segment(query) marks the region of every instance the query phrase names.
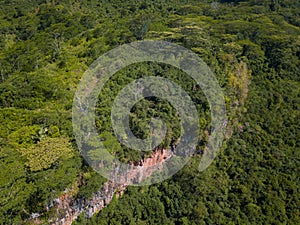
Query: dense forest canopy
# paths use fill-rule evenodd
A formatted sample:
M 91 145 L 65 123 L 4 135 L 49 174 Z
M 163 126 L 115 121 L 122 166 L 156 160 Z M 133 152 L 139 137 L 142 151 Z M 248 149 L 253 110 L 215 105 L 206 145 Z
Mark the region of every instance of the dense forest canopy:
M 146 63 L 129 66 L 118 72 L 106 85 L 106 91 L 99 94 L 96 123 L 99 133 L 112 153 L 125 162 L 140 160 L 142 156 L 116 142 L 111 126 L 110 111 L 114 96 L 129 82 L 141 76 L 155 75 L 167 77 L 180 85 L 190 94 L 198 109 L 201 129 L 198 151 L 189 163 L 176 175 L 161 183 L 144 187 L 129 187 L 121 198 L 115 199 L 102 211 L 88 220 L 81 216 L 74 224 L 299 224 L 299 215 L 300 101 L 300 2 L 296 0 L 203 1 L 189 0 L 182 1 L 92 0 L 73 1 L 41 0 L 33 1 L 11 0 L 0 0 L 0 166 L 0 224 L 32 224 L 32 215 L 38 212 L 40 223 L 45 224 L 57 213 L 54 209 L 46 211 L 50 202 L 67 192 L 74 196 L 90 197 L 106 180 L 90 168 L 78 151 L 72 129 L 72 103 L 79 80 L 90 64 L 102 54 L 120 45 L 139 40 L 164 40 L 184 46 L 199 55 L 211 68 L 224 92 L 228 116 L 227 139 L 213 164 L 203 172 L 198 171 L 199 160 L 210 131 L 210 110 L 206 99 L 201 90 L 193 91 L 195 84 L 181 71 L 163 64 Z M 136 136 L 143 138 L 149 134 L 148 123 L 151 117 L 160 117 L 167 121 L 168 129 L 167 137 L 162 145 L 167 148 L 172 141 L 180 136 L 177 114 L 168 102 L 153 98 L 149 98 L 137 103 L 132 111 L 131 128 Z

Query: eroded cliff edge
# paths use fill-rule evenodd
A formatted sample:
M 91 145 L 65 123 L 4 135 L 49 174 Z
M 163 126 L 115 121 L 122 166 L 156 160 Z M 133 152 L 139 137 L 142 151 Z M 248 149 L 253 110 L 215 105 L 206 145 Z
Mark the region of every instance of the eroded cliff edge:
M 80 214 L 84 214 L 85 218 L 89 218 L 93 215 L 101 210 L 109 204 L 112 199 L 114 195 L 118 197 L 123 194 L 128 184 L 122 184 L 116 183 L 112 181 L 107 181 L 100 190 L 96 191 L 90 199 L 84 197 L 77 199 L 71 196 L 67 193 L 61 196 L 55 200 L 51 208 L 55 207 L 56 211 L 56 217 L 49 220 L 49 223 L 55 225 L 71 225 L 73 221 L 77 219 Z M 133 164 L 129 173 L 130 180 L 139 180 L 144 179 L 150 176 L 155 170 L 152 166 L 155 165 L 159 165 L 162 167 L 164 162 L 170 158 L 174 153 L 170 150 L 160 149 L 156 149 L 152 152 L 151 156 Z

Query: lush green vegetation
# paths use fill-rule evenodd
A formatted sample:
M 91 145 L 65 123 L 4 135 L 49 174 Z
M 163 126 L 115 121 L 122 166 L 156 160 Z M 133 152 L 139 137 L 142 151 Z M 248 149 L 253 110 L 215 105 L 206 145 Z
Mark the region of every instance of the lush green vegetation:
M 73 96 L 80 78 L 91 62 L 103 53 L 119 45 L 137 40 L 148 39 L 166 40 L 185 46 L 199 55 L 211 68 L 225 92 L 231 138 L 227 140 L 214 163 L 203 173 L 197 171 L 200 155 L 196 155 L 186 167 L 172 178 L 156 185 L 138 188 L 130 187 L 120 199 L 114 199 L 109 206 L 89 220 L 80 217 L 77 223 L 84 224 L 297 224 L 299 220 L 299 191 L 300 89 L 300 4 L 298 0 L 200 1 L 118 1 L 95 0 L 71 1 L 40 0 L 36 1 L 0 0 L 0 125 L 0 224 L 25 224 L 32 213 L 41 212 L 40 219 L 46 222 L 53 212 L 44 212 L 48 203 L 66 191 L 76 196 L 90 196 L 105 180 L 90 169 L 78 152 L 72 131 L 72 104 Z M 138 160 L 140 156 L 120 145 L 116 147 L 109 119 L 110 107 L 118 90 L 135 78 L 150 75 L 165 76 L 182 86 L 192 97 L 197 104 L 201 125 L 204 131 L 198 148 L 204 147 L 207 136 L 205 130 L 209 129 L 209 109 L 205 98 L 200 90 L 193 92 L 193 82 L 179 71 L 164 65 L 146 63 L 131 66 L 117 73 L 99 96 L 97 124 L 100 133 L 106 140 L 106 146 L 115 146 L 111 151 L 124 161 Z M 144 137 L 148 134 L 147 123 L 152 116 L 160 116 L 168 122 L 168 133 L 163 145 L 168 146 L 172 139 L 179 137 L 178 118 L 174 110 L 167 102 L 150 98 L 136 103 L 131 119 L 131 126 L 137 136 Z
M 155 63 L 140 63 L 129 66 L 115 74 L 104 86 L 99 96 L 99 99 L 96 112 L 98 116 L 96 123 L 101 138 L 105 139 L 104 144 L 111 153 L 115 155 L 123 161 L 127 162 L 132 161 L 138 161 L 143 157 L 150 155 L 141 151 L 139 154 L 134 150 L 120 144 L 114 135 L 112 126 L 110 116 L 110 110 L 117 95 L 122 89 L 124 87 L 133 81 L 140 78 L 154 75 L 157 76 L 164 77 L 178 84 L 196 101 L 197 110 L 201 119 L 201 128 L 203 129 L 208 127 L 208 121 L 210 120 L 208 106 L 206 99 L 199 86 L 188 76 L 178 69 L 166 65 Z M 154 97 L 148 97 L 136 103 L 131 111 L 130 122 L 130 126 L 135 136 L 144 140 L 149 135 L 150 131 L 149 126 L 151 119 L 160 117 L 166 124 L 167 133 L 163 143 L 161 143 L 160 147 L 169 148 L 170 144 L 174 144 L 181 134 L 181 129 L 179 121 L 180 117 L 172 105 L 165 100 Z M 204 141 L 201 146 L 197 147 L 203 147 Z

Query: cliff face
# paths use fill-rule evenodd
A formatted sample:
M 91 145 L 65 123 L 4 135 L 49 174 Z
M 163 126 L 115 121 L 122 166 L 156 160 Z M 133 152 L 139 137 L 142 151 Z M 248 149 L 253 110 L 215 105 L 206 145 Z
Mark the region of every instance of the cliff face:
M 124 183 L 124 184 L 115 183 L 111 181 L 107 181 L 102 187 L 101 190 L 95 192 L 91 199 L 82 198 L 78 199 L 73 198 L 67 194 L 60 196 L 60 198 L 55 200 L 52 207 L 56 207 L 57 217 L 51 219 L 48 223 L 55 225 L 71 225 L 74 220 L 83 212 L 86 218 L 90 218 L 94 214 L 98 212 L 108 205 L 112 199 L 114 194 L 118 197 L 122 195 L 128 184 Z M 172 155 L 172 151 L 168 151 L 163 149 L 158 149 L 153 151 L 151 157 L 145 159 L 140 161 L 133 164 L 129 173 L 129 178 L 131 181 L 138 182 L 150 176 L 154 171 L 154 169 L 148 166 L 159 165 L 157 166 L 162 167 L 164 162 L 169 159 Z

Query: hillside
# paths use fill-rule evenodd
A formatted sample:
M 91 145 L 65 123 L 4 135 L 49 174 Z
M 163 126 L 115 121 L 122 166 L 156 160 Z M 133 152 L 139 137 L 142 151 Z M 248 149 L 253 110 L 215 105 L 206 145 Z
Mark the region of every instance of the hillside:
M 73 99 L 83 74 L 96 59 L 105 53 L 123 44 L 145 40 L 157 40 L 175 43 L 193 51 L 208 65 L 223 90 L 227 114 L 226 138 L 215 160 L 206 170 L 199 172 L 198 167 L 212 129 L 209 104 L 200 87 L 181 70 L 165 64 L 148 62 L 131 65 L 119 71 L 105 85 L 98 97 L 95 122 L 99 136 L 111 154 L 124 163 L 133 164 L 150 157 L 154 152 L 138 152 L 119 143 L 115 137 L 110 115 L 115 97 L 127 84 L 141 77 L 161 76 L 173 81 L 188 93 L 196 106 L 201 130 L 197 150 L 185 167 L 169 179 L 153 185 L 137 187 L 129 186 L 119 198 L 114 197 L 106 207 L 91 218 L 85 218 L 83 213 L 73 224 L 298 224 L 299 219 L 300 117 L 300 3 L 296 0 L 202 1 L 190 0 L 180 1 L 91 0 L 75 1 L 39 0 L 35 1 L 1 0 L 0 7 L 0 154 L 0 224 L 49 224 L 52 219 L 63 215 L 55 205 L 55 200 L 67 195 L 74 199 L 91 199 L 108 181 L 92 169 L 80 151 L 73 131 L 72 120 Z M 180 116 L 168 101 L 155 98 L 145 98 L 133 107 L 130 117 L 130 126 L 135 136 L 144 139 L 152 132 L 148 125 L 153 117 L 162 118 L 166 124 L 167 132 L 164 140 L 159 147 L 171 150 L 180 138 Z

